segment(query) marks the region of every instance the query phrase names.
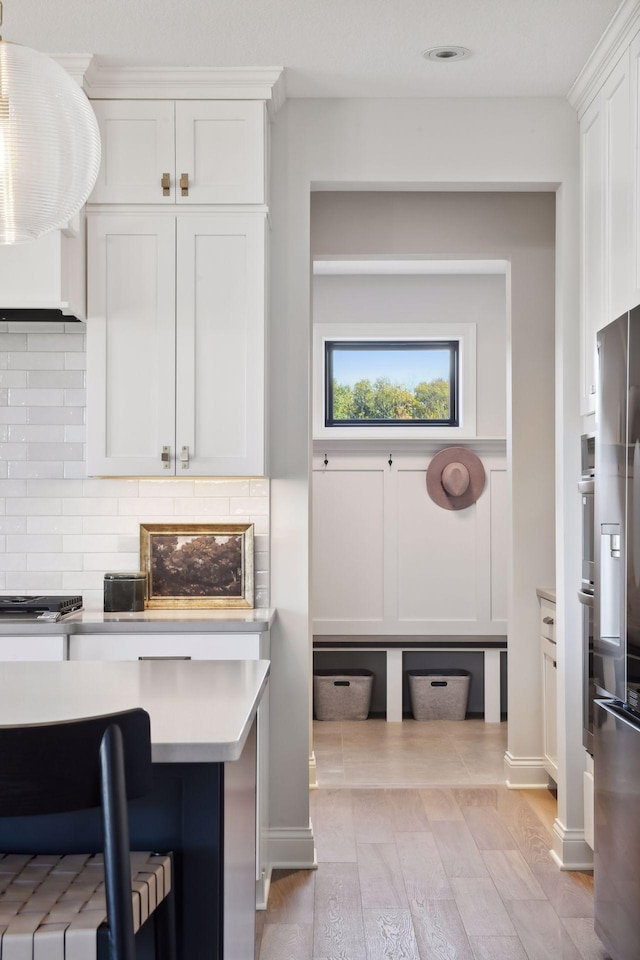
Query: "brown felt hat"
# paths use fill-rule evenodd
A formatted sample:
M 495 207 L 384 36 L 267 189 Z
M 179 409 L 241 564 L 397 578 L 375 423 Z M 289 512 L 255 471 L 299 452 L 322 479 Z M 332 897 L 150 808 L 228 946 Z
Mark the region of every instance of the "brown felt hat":
M 428 494 L 436 504 L 446 509 L 459 510 L 471 506 L 483 492 L 485 484 L 485 471 L 482 463 L 476 454 L 466 448 L 453 446 L 440 451 L 432 459 L 427 470 L 426 481 Z

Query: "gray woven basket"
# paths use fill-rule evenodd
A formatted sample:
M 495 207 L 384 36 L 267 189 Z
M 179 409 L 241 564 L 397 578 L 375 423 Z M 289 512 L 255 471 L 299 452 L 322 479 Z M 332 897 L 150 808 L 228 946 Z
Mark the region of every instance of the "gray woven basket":
M 367 670 L 319 670 L 314 673 L 314 710 L 316 719 L 321 721 L 352 720 L 365 720 L 368 716 L 370 705 L 374 673 Z
M 465 720 L 471 674 L 464 670 L 412 670 L 408 672 L 412 712 L 415 720 Z

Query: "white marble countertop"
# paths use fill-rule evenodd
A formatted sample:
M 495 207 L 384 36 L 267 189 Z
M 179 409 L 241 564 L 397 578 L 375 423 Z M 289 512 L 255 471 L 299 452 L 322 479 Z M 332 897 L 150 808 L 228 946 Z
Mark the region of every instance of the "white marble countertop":
M 48 722 L 93 716 L 140 707 L 149 713 L 151 720 L 152 759 L 156 762 L 221 762 L 237 760 L 240 756 L 268 678 L 270 661 L 227 660 L 223 661 L 151 661 L 103 662 L 81 661 L 3 663 L 0 673 L 0 725 Z
M 276 610 L 269 608 L 241 609 L 157 609 L 133 613 L 106 613 L 94 610 L 81 610 L 54 623 L 28 621 L 20 622 L 0 619 L 0 636 L 48 635 L 112 633 L 261 633 L 269 630 L 276 616 Z
M 552 588 L 538 587 L 536 591 L 538 598 L 548 600 L 549 602 L 556 603 L 556 589 Z

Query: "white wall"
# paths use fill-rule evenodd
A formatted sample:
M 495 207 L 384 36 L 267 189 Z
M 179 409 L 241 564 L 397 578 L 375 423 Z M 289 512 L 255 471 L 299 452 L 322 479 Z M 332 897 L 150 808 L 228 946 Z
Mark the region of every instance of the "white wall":
M 556 501 L 562 526 L 556 542 L 559 634 L 565 644 L 559 662 L 560 682 L 569 688 L 566 713 L 561 719 L 562 754 L 581 752 L 579 623 L 569 599 L 579 575 L 579 507 L 573 486 L 579 465 L 577 274 L 578 224 L 577 195 L 578 147 L 575 116 L 564 100 L 427 100 L 289 101 L 274 122 L 272 163 L 273 283 L 271 340 L 272 514 L 272 601 L 279 610 L 278 626 L 274 632 L 272 688 L 276 705 L 272 715 L 272 795 L 274 860 L 288 849 L 299 864 L 310 855 L 306 769 L 310 663 L 309 596 L 309 507 L 310 203 L 313 188 L 390 190 L 556 190 L 556 391 L 559 401 L 556 422 L 557 478 Z M 553 478 L 553 437 L 532 418 L 525 418 L 511 450 L 513 475 L 525 477 L 523 504 L 514 506 L 514 545 L 526 558 L 526 576 L 512 583 L 510 594 L 518 642 L 539 665 L 531 650 L 532 583 L 548 582 L 553 576 L 553 548 L 547 543 L 537 551 L 536 514 L 530 510 L 540 491 L 534 480 L 541 469 Z M 539 342 L 539 300 L 554 299 L 553 288 L 509 294 L 514 308 L 523 316 L 511 381 L 529 377 L 527 352 Z M 541 759 L 539 716 L 528 714 L 518 725 L 518 743 L 510 744 L 514 779 Z M 561 783 L 559 808 L 565 855 L 569 830 L 580 844 L 582 789 L 572 766 L 568 780 Z M 546 404 L 553 389 L 553 368 L 531 385 Z M 548 253 L 533 243 L 523 254 L 523 261 L 548 262 Z M 530 669 L 519 693 L 525 709 L 529 698 Z M 447 257 L 448 232 L 440 237 L 439 255 Z M 467 237 L 470 247 L 485 229 L 478 224 L 476 234 Z M 518 609 L 528 623 L 518 630 Z
M 505 277 L 492 275 L 421 276 L 317 275 L 313 279 L 313 323 L 475 323 L 477 328 L 476 352 L 477 356 L 477 432 L 479 436 L 506 437 L 506 344 Z M 319 244 L 323 250 L 332 245 L 331 237 L 317 236 L 322 224 L 327 225 L 326 219 L 319 214 L 319 208 L 329 200 L 334 216 L 338 213 L 338 220 L 332 224 L 332 233 L 340 233 L 344 221 L 340 213 L 340 198 L 334 203 L 332 194 L 321 193 L 313 195 L 312 210 L 312 243 L 314 251 Z M 368 219 L 363 210 L 363 203 L 358 203 L 358 216 Z M 396 224 L 396 231 L 402 234 L 403 222 Z
M 86 609 L 102 609 L 104 571 L 139 570 L 140 522 L 253 522 L 255 527 L 256 606 L 269 606 L 269 481 L 261 479 L 87 479 L 85 460 L 85 323 L 1 322 L 0 327 L 0 583 L 0 593 L 82 593 Z

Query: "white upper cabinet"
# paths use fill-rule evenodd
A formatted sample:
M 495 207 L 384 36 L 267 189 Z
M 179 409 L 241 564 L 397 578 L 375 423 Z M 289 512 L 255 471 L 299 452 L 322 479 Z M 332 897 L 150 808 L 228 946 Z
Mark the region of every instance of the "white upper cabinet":
M 87 346 L 88 418 L 87 468 L 90 475 L 127 476 L 187 476 L 265 475 L 264 421 L 265 417 L 264 334 L 265 296 L 265 215 L 261 213 L 176 214 L 161 211 L 155 214 L 90 213 L 88 277 L 89 314 Z
M 631 283 L 631 297 L 632 305 L 640 304 L 640 34 L 631 43 L 630 51 L 631 123 L 631 136 L 630 153 L 632 165 L 633 195 L 631 214 L 632 220 L 631 253 L 632 258 L 630 279 Z
M 94 100 L 93 105 L 99 123 L 103 147 L 103 158 L 98 180 L 90 199 L 91 203 L 248 204 L 265 203 L 265 106 L 263 101 L 187 100 L 124 100 Z
M 640 35 L 609 65 L 599 66 L 603 80 L 594 93 L 583 78 L 582 87 L 590 97 L 580 116 L 581 170 L 581 414 L 586 415 L 595 412 L 596 370 L 595 356 L 597 331 L 640 302 L 640 177 L 638 148 L 640 104 Z
M 630 95 L 629 49 L 620 59 L 605 83 L 602 92 L 602 106 L 605 129 L 605 304 L 607 315 L 602 325 L 619 316 L 633 305 L 630 300 L 630 266 L 632 190 L 631 172 Z
M 582 217 L 581 274 L 581 413 L 585 415 L 595 411 L 596 332 L 603 323 L 606 316 L 604 306 L 604 129 L 602 104 L 599 98 L 589 108 L 585 114 L 581 126 L 581 213 Z

